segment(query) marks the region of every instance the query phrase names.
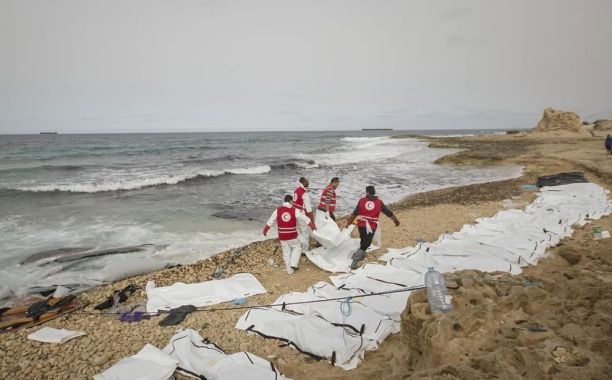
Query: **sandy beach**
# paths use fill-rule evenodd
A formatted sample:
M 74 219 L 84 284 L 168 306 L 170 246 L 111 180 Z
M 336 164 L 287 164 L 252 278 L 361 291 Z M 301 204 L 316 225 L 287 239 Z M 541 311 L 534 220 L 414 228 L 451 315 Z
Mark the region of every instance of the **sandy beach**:
M 446 276 L 455 308 L 449 315 L 430 314 L 425 291 L 414 292 L 402 317 L 401 332 L 386 339 L 377 351 L 367 352 L 364 360 L 355 370 L 347 371 L 313 359 L 290 348 L 279 348 L 279 342 L 249 335 L 233 327 L 244 310 L 191 313 L 179 326 L 159 327 L 159 317 L 135 323 L 123 323 L 110 316 L 101 315 L 92 307 L 104 300 L 115 289 L 120 289 L 131 283 L 144 287 L 150 279 L 160 287 L 178 282 L 192 283 L 210 280 L 217 265 L 224 265 L 227 276 L 245 271 L 254 274 L 267 290 L 267 294 L 247 298 L 248 306 L 270 303 L 288 291 L 304 291 L 315 282 L 328 279 L 330 274 L 316 267 L 303 256 L 299 271 L 290 277 L 283 272 L 278 240 L 269 240 L 224 252 L 208 260 L 128 279 L 84 293 L 79 297 L 90 303 L 86 308 L 48 322 L 45 326 L 85 331 L 87 335 L 61 345 L 44 344 L 26 340 L 26 336 L 40 327 L 0 335 L 0 379 L 87 379 L 111 366 L 123 357 L 136 354 L 147 342 L 162 349 L 179 328 L 192 328 L 227 352 L 248 351 L 272 361 L 286 375 L 295 379 L 356 379 L 453 378 L 607 379 L 612 371 L 612 246 L 609 239 L 593 240 L 591 229 L 594 224 L 612 232 L 612 218 L 606 217 L 577 230 L 572 237 L 564 240 L 535 266 L 525 268 L 521 276 L 465 271 Z M 418 239 L 433 240 L 446 231 L 455 231 L 480 217 L 491 216 L 508 206 L 522 208 L 534 199 L 535 192 L 522 189 L 520 185 L 534 183 L 537 176 L 582 170 L 590 181 L 612 190 L 612 158 L 605 155 L 601 137 L 509 135 L 430 139 L 432 147 L 455 147 L 464 151 L 438 159 L 439 165 L 524 165 L 523 176 L 516 179 L 437 190 L 407 197 L 391 207 L 403 224 L 397 228 L 386 218 L 382 219 L 383 247 L 367 256 L 372 263 L 388 249 L 414 245 Z M 146 300 L 142 290 L 131 296 L 130 301 Z M 529 327 L 538 327 L 546 331 L 532 332 Z M 267 265 L 270 258 L 274 260 L 274 266 Z

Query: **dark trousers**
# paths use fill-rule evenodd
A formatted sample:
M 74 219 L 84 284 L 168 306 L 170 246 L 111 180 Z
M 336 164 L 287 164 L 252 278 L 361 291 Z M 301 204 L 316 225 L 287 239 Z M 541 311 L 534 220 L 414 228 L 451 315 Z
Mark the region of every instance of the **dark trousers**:
M 366 227 L 358 227 L 360 239 L 360 249 L 364 251 L 365 252 L 370 246 L 372 242 L 376 229 L 373 229 L 371 233 L 368 234 L 367 231 Z

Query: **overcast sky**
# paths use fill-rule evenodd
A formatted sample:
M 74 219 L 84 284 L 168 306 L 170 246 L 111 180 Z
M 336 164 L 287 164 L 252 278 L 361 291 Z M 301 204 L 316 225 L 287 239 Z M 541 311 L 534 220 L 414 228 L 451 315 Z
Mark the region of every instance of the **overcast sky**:
M 399 129 L 524 128 L 535 126 L 545 106 L 577 111 L 584 119 L 612 118 L 612 0 L 390 1 L 276 0 L 265 1 L 199 0 L 0 0 L 0 133 L 26 133 L 52 129 L 61 132 L 109 132 L 351 129 L 389 127 Z

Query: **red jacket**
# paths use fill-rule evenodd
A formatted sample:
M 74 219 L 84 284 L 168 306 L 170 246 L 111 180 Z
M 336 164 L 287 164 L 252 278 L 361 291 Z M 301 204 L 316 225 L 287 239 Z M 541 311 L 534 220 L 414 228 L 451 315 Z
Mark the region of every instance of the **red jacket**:
M 304 187 L 300 186 L 294 191 L 293 200 L 293 206 L 298 209 L 304 211 L 304 201 L 303 196 L 306 192 L 307 191 Z
M 296 209 L 292 207 L 290 208 L 282 206 L 277 209 L 277 220 L 278 236 L 279 240 L 292 240 L 297 238 L 298 236 L 297 228 Z
M 376 229 L 380 213 L 381 213 L 382 201 L 378 198 L 371 200 L 366 197 L 363 198 L 358 201 L 358 227 L 366 227 L 366 221 L 369 222 L 370 226 L 372 230 Z

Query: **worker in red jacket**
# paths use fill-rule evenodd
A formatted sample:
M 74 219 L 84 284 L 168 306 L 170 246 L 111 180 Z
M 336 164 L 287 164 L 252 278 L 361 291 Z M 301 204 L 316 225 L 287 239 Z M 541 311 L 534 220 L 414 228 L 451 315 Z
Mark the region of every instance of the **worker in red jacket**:
M 393 212 L 386 207 L 382 201 L 375 195 L 376 193 L 374 186 L 366 186 L 366 196 L 360 199 L 354 211 L 349 217 L 347 221 L 347 227 L 351 225 L 356 219 L 360 237 L 360 247 L 352 256 L 353 261 L 351 265 L 351 269 L 356 269 L 361 261 L 365 258 L 367 250 L 371 244 L 378 225 L 379 216 L 382 211 L 385 215 L 393 220 L 396 227 L 400 225 L 400 222 Z
M 299 177 L 298 185 L 293 194 L 293 207 L 297 209 L 300 212 L 304 214 L 314 223 L 314 218 L 311 203 L 310 196 L 308 192 L 309 182 L 305 177 Z M 302 224 L 298 224 L 299 239 L 301 244 L 302 251 L 308 250 L 309 246 L 310 229 Z
M 338 187 L 340 182 L 338 177 L 334 177 L 327 186 L 323 189 L 319 204 L 317 209 L 325 214 L 325 217 L 330 218 L 335 221 L 336 219 L 334 214 L 336 207 L 336 190 Z
M 298 236 L 298 223 L 307 225 L 312 229 L 316 229 L 315 225 L 310 220 L 306 215 L 300 212 L 293 207 L 293 199 L 292 195 L 286 195 L 282 206 L 278 208 L 272 213 L 263 230 L 263 234 L 265 237 L 272 226 L 277 225 L 278 231 L 278 237 L 280 241 L 286 270 L 288 274 L 292 274 L 298 267 L 301 254 L 301 245 Z

